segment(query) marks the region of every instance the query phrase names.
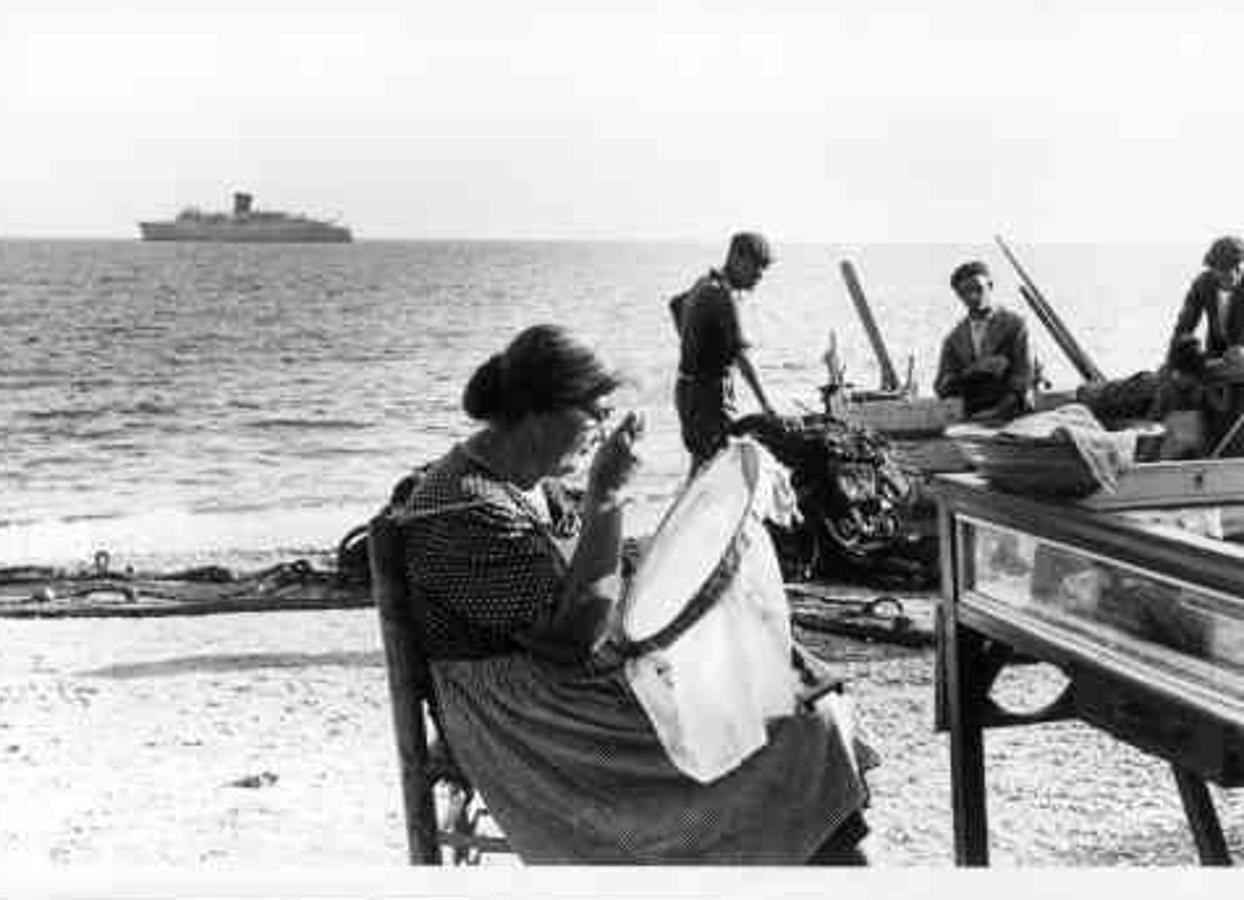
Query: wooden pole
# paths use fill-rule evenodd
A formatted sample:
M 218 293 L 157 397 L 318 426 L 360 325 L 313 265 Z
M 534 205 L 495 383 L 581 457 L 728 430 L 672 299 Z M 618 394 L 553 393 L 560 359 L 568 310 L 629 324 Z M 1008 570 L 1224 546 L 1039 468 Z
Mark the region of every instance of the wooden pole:
M 841 273 L 866 332 L 881 371 L 881 390 L 897 391 L 900 386 L 896 372 L 854 268 L 850 261 L 844 260 L 840 264 Z
M 1052 311 L 1039 295 L 1035 294 L 1027 285 L 1021 284 L 1019 290 L 1029 307 L 1046 328 L 1080 374 L 1086 380 L 1104 380 L 1093 376 L 1092 372 L 1096 371 L 1091 361 L 1085 362 L 1072 347 L 1075 343 L 1065 329 L 1061 321 L 1055 317 Z
M 1089 381 L 1106 381 L 1106 377 L 1084 349 L 1077 341 L 1000 235 L 996 235 L 995 239 L 1003 253 L 1022 281 L 1021 293 L 1075 367 L 1082 377 Z

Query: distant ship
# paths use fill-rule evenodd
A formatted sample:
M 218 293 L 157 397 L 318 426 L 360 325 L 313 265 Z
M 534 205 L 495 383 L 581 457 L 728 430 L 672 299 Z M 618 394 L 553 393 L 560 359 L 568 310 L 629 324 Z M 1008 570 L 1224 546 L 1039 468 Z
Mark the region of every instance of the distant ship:
M 183 209 L 174 220 L 138 222 L 143 241 L 192 241 L 257 243 L 280 242 L 319 242 L 342 243 L 353 241 L 350 230 L 342 225 L 284 212 L 260 210 L 252 208 L 253 196 L 248 193 L 236 192 L 233 196 L 234 204 L 232 213 L 204 212 L 196 208 Z

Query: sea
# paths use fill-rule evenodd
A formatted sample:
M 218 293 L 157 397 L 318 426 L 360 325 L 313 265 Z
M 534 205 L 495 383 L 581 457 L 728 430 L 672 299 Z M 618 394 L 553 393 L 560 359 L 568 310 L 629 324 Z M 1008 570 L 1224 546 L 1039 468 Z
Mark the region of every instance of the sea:
M 628 532 L 651 530 L 679 488 L 687 469 L 672 401 L 677 345 L 665 301 L 722 260 L 722 242 L 361 241 L 346 245 L 254 245 L 145 243 L 135 240 L 0 240 L 0 565 L 86 566 L 103 550 L 113 567 L 150 571 L 211 562 L 246 570 L 296 558 L 330 559 L 340 539 L 381 507 L 394 483 L 414 466 L 438 456 L 478 427 L 460 409 L 461 392 L 474 369 L 527 325 L 550 321 L 568 327 L 628 376 L 615 405 L 641 411 L 646 427 Z M 877 387 L 879 368 L 839 271 L 844 259 L 855 266 L 895 367 L 928 394 L 942 337 L 962 313 L 947 276 L 963 260 L 981 258 L 993 268 L 997 301 L 1028 316 L 1035 353 L 1054 388 L 1074 388 L 1076 374 L 1019 296 L 1017 275 L 990 237 L 976 244 L 774 244 L 778 260 L 743 307 L 761 377 L 779 412 L 818 411 L 831 335 L 852 384 Z M 1103 371 L 1115 378 L 1158 365 L 1179 305 L 1212 234 L 1184 244 L 1052 244 L 1007 240 L 1027 272 Z M 741 385 L 742 412 L 755 408 Z

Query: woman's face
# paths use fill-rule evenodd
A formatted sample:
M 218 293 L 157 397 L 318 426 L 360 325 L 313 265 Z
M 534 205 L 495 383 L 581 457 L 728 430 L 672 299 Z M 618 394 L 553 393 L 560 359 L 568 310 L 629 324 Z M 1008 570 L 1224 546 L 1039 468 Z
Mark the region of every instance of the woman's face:
M 570 408 L 539 414 L 538 432 L 541 437 L 541 448 L 545 463 L 542 467 L 548 476 L 559 477 L 571 474 L 587 463 L 591 453 L 602 435 L 603 425 L 609 414 L 609 410 L 598 402 L 591 405 Z

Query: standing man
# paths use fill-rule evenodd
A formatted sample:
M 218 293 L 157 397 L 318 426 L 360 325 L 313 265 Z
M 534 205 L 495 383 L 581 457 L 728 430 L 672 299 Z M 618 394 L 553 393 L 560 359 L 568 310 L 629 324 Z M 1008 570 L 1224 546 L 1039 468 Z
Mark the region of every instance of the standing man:
M 1033 380 L 1026 325 L 1020 315 L 992 303 L 993 282 L 988 267 L 981 261 L 970 261 L 957 267 L 951 275 L 951 285 L 968 313 L 943 341 L 934 389 L 939 397 L 961 397 L 968 418 L 982 420 L 1007 420 L 1030 410 L 1029 391 Z
M 773 259 L 768 241 L 758 232 L 739 232 L 732 237 L 723 269 L 712 269 L 687 291 L 672 298 L 669 305 L 680 337 L 680 357 L 675 396 L 683 443 L 692 457 L 692 475 L 725 443 L 734 411 L 733 371 L 737 369 L 749 385 L 765 415 L 775 414 L 748 354 L 749 344 L 741 328 L 738 305 L 744 295 L 755 287 Z

